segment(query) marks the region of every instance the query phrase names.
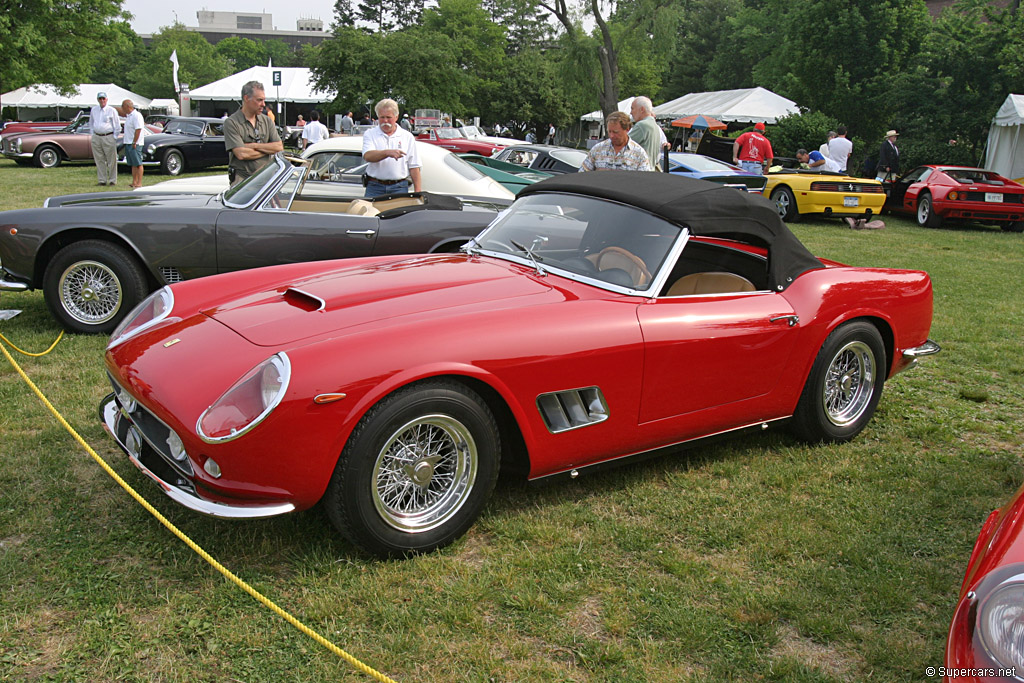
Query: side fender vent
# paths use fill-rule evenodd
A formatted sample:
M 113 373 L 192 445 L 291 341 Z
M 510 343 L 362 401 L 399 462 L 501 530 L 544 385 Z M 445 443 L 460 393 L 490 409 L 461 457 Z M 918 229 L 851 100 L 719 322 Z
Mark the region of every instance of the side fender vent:
M 167 284 L 172 284 L 183 281 L 184 279 L 182 275 L 178 269 L 174 267 L 160 267 L 159 272 L 161 276 Z
M 557 433 L 603 422 L 609 415 L 608 407 L 598 386 L 541 394 L 537 399 L 538 409 L 550 433 Z

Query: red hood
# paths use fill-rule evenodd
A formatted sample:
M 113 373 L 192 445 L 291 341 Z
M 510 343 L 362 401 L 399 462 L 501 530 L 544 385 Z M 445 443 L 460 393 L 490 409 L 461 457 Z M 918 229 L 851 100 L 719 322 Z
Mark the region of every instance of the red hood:
M 508 306 L 511 300 L 545 293 L 552 288 L 527 273 L 523 267 L 493 259 L 474 258 L 458 255 L 439 256 L 434 255 L 355 266 L 345 266 L 245 293 L 204 312 L 256 345 L 277 346 L 395 318 L 419 316 L 439 317 L 456 309 L 465 314 Z

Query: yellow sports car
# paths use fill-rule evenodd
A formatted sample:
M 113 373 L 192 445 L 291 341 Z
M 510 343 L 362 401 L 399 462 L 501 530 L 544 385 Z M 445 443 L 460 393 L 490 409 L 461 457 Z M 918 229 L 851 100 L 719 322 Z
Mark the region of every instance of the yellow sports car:
M 868 217 L 880 213 L 886 199 L 882 183 L 874 179 L 857 178 L 841 173 L 800 169 L 783 169 L 779 171 L 771 171 L 766 175 L 767 183 L 762 193 L 775 203 L 783 220 L 788 222 L 797 221 L 802 215 L 815 214 L 839 217 Z

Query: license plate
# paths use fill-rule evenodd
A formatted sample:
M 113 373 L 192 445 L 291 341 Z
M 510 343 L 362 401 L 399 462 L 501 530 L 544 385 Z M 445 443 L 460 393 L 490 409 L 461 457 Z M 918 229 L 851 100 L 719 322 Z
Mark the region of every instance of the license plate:
M 1003 203 L 1003 193 L 997 193 L 985 192 L 985 202 Z
M 844 197 L 843 203 L 844 207 L 857 207 L 859 204 L 859 197 Z

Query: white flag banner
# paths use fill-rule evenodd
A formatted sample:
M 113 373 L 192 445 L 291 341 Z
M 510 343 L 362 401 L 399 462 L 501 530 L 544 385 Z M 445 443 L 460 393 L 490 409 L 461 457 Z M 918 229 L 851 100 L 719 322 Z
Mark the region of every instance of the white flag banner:
M 173 81 L 175 89 L 175 92 L 180 92 L 180 87 L 178 77 L 179 64 L 176 52 L 176 48 L 170 57 L 170 61 L 172 62 L 173 66 Z
M 268 58 L 268 68 L 273 68 L 272 61 L 272 57 Z

